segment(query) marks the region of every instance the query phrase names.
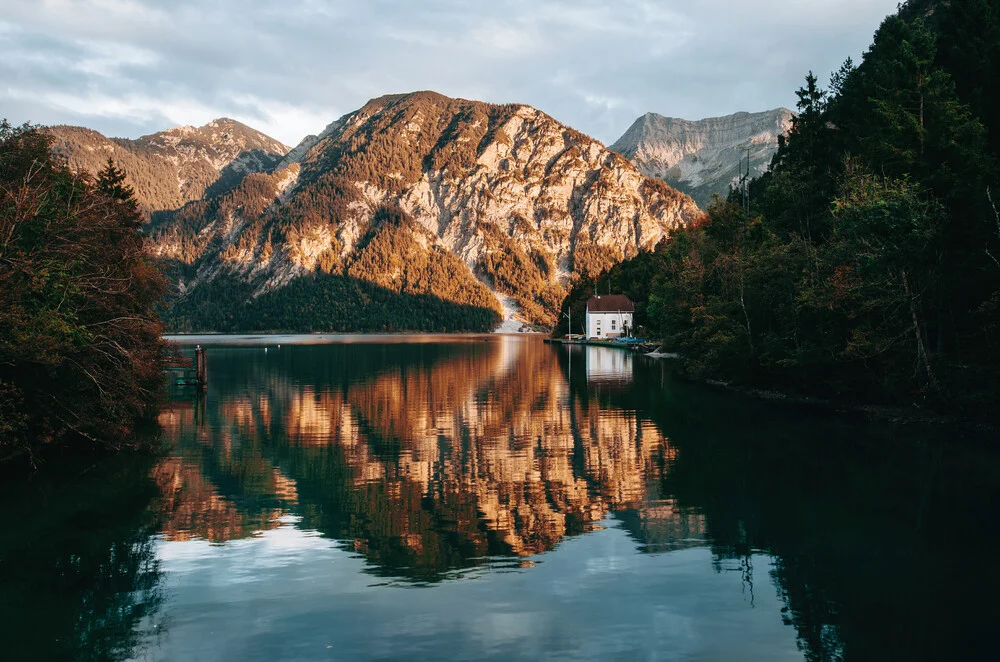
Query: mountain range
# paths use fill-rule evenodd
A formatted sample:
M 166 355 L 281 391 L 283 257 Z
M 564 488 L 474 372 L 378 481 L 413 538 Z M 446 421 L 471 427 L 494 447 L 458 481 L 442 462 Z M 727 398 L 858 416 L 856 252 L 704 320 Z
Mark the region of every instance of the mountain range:
M 569 286 L 655 245 L 674 230 L 700 218 L 702 211 L 684 189 L 705 203 L 712 193 L 725 193 L 738 168 L 739 154 L 750 144 L 752 167 L 764 169 L 792 115 L 785 109 L 690 122 L 646 114 L 611 149 L 526 104 L 499 105 L 451 98 L 430 91 L 378 97 L 292 148 L 225 117 L 199 127 L 180 127 L 134 140 L 111 138 L 81 127 L 51 126 L 55 151 L 65 156 L 73 169 L 96 171 L 111 157 L 126 171 L 143 210 L 151 219 L 147 227 L 155 251 L 176 283 L 165 318 L 172 329 L 186 331 L 266 331 L 490 330 L 503 321 L 506 329 L 552 326 Z
M 183 330 L 488 330 L 504 319 L 515 325 L 551 326 L 569 285 L 579 278 L 593 276 L 639 251 L 648 250 L 675 229 L 695 220 L 701 213 L 694 201 L 659 181 L 645 177 L 629 161 L 590 138 L 525 105 L 499 105 L 449 98 L 430 91 L 381 97 L 331 123 L 320 135 L 308 137 L 277 160 L 278 147 L 249 141 L 211 163 L 219 174 L 200 197 L 172 210 L 161 204 L 148 228 L 157 255 L 169 266 L 177 286 L 174 304 L 166 314 L 172 327 Z M 232 185 L 222 186 L 224 170 L 236 170 Z M 198 165 L 211 147 L 190 151 Z M 151 144 L 172 144 L 161 137 L 179 130 L 148 138 Z M 255 160 L 245 159 L 244 152 L 268 155 Z
M 612 145 L 611 149 L 631 160 L 645 176 L 664 180 L 673 187 L 692 196 L 702 208 L 707 208 L 716 194 L 725 197 L 731 186 L 738 183 L 742 167 L 745 172 L 749 151 L 750 175 L 755 177 L 765 173 L 778 146 L 778 137 L 790 131 L 794 112 L 783 108 L 753 113 L 741 112 L 726 116 L 692 121 L 648 113 L 637 119 L 624 135 Z
M 55 126 L 48 129 L 53 137 L 53 150 L 66 158 L 70 167 L 75 170 L 96 172 L 105 166 L 109 156 L 125 171 L 127 183 L 133 187 L 141 209 L 148 215 L 160 211 L 177 209 L 188 203 L 229 190 L 247 174 L 271 169 L 290 151 L 287 146 L 239 122 L 226 118 L 221 118 L 200 127 L 182 126 L 136 139 L 108 138 L 97 132 L 83 127 Z

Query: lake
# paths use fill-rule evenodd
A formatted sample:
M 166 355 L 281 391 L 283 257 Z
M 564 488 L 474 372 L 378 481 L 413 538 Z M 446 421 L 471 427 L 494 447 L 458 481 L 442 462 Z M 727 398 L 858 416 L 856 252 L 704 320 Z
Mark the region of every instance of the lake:
M 183 339 L 208 346 L 207 393 L 173 387 L 160 421 L 166 451 L 154 458 L 120 458 L 65 473 L 49 467 L 25 485 L 5 485 L 1 500 L 11 517 L 0 540 L 0 631 L 5 659 L 274 660 L 445 659 L 688 660 L 925 660 L 994 658 L 1000 613 L 996 515 L 1000 485 L 1000 457 L 991 442 L 951 428 L 867 422 L 863 418 L 756 401 L 678 380 L 671 363 L 608 348 L 551 346 L 535 336 L 201 337 Z

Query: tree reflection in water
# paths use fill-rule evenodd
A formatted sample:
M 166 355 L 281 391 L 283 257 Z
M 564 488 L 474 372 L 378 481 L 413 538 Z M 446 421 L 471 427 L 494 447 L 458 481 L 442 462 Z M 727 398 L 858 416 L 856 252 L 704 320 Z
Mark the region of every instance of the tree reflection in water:
M 697 537 L 704 526 L 699 515 L 681 511 L 655 491 L 674 454 L 667 439 L 648 421 L 627 410 L 608 410 L 569 389 L 556 354 L 540 343 L 488 342 L 458 344 L 304 347 L 282 349 L 279 361 L 245 361 L 246 349 L 215 352 L 215 386 L 202 417 L 195 408 L 178 408 L 163 417 L 165 431 L 183 453 L 162 463 L 156 473 L 170 505 L 165 533 L 174 539 L 195 536 L 219 541 L 275 526 L 282 513 L 301 516 L 299 525 L 344 542 L 370 561 L 372 573 L 419 582 L 437 582 L 464 568 L 508 562 L 552 549 L 565 536 L 585 532 L 610 511 L 630 511 L 641 522 L 636 530 L 683 530 L 686 541 Z
M 152 504 L 159 493 L 156 485 L 148 476 L 152 459 L 137 461 L 133 458 L 108 461 L 79 476 L 80 460 L 69 463 L 76 467 L 75 473 L 67 476 L 56 470 L 35 477 L 29 485 L 8 484 L 2 500 L 13 515 L 0 539 L 0 626 L 5 660 L 117 660 L 135 658 L 164 627 L 158 613 L 163 599 L 159 588 L 160 574 L 153 537 L 160 525 Z
M 141 655 L 142 645 L 163 628 L 156 531 L 164 541 L 204 540 L 222 543 L 293 525 L 335 540 L 364 559 L 369 572 L 397 583 L 436 584 L 487 568 L 526 566 L 570 537 L 592 530 L 611 512 L 642 554 L 664 554 L 688 547 L 711 548 L 715 571 L 739 573 L 747 606 L 766 604 L 764 593 L 776 591 L 806 659 L 948 659 L 986 657 L 993 651 L 988 635 L 1000 615 L 993 596 L 1000 584 L 992 517 L 1000 490 L 1000 464 L 994 449 L 947 438 L 954 430 L 871 423 L 804 409 L 772 406 L 676 381 L 668 363 L 605 353 L 619 350 L 550 347 L 529 339 L 452 339 L 445 342 L 282 347 L 265 354 L 261 348 L 213 348 L 209 354 L 211 382 L 206 398 L 179 399 L 161 417 L 165 440 L 174 448 L 152 467 L 113 463 L 72 482 L 68 500 L 55 479 L 12 494 L 7 507 L 19 514 L 0 542 L 0 622 L 15 659 L 118 659 Z
M 707 537 L 718 562 L 745 562 L 754 551 L 763 551 L 776 559 L 771 578 L 785 604 L 783 619 L 796 627 L 803 652 L 809 660 L 858 659 L 981 659 L 992 656 L 994 643 L 988 635 L 1000 614 L 994 595 L 1000 584 L 1000 571 L 991 558 L 998 542 L 996 529 L 990 524 L 1000 491 L 1000 464 L 993 436 L 941 426 L 871 424 L 859 417 L 829 415 L 814 409 L 769 405 L 675 382 L 665 367 L 658 364 L 643 371 L 630 405 L 647 412 L 670 438 L 677 455 L 660 488 L 705 516 Z

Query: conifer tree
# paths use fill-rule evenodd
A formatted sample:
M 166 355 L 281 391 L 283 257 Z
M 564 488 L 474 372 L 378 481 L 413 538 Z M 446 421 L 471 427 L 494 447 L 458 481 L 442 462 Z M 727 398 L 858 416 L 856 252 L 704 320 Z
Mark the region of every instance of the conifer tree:
M 86 174 L 75 174 L 49 152 L 50 138 L 33 126 L 12 127 L 5 122 L 0 123 L 0 386 L 0 461 L 23 453 L 36 460 L 48 444 L 85 441 L 88 446 L 112 450 L 141 445 L 135 434 L 137 421 L 155 413 L 162 381 L 159 360 L 162 353 L 161 326 L 154 311 L 165 284 L 147 252 L 138 228 L 141 220 L 130 188 L 123 184 L 124 174 L 112 165 L 96 183 Z

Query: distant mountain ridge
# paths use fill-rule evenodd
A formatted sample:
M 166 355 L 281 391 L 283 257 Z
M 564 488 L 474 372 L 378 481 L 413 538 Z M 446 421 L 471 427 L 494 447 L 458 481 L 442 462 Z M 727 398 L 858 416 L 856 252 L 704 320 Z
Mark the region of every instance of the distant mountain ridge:
M 213 193 L 161 218 L 152 229 L 157 252 L 175 267 L 181 295 L 172 321 L 184 329 L 241 330 L 291 328 L 296 320 L 313 330 L 371 328 L 372 320 L 362 323 L 349 317 L 371 295 L 390 308 L 391 293 L 407 298 L 406 306 L 434 305 L 432 318 L 401 318 L 386 327 L 435 330 L 466 328 L 452 322 L 467 312 L 480 324 L 490 315 L 542 325 L 552 325 L 569 283 L 596 274 L 641 250 L 648 250 L 672 231 L 702 215 L 693 200 L 659 181 L 645 177 L 631 163 L 594 140 L 523 104 L 497 105 L 451 98 L 430 91 L 380 97 L 329 125 L 320 135 L 307 137 L 270 170 L 251 174 L 230 190 Z M 215 321 L 209 325 L 204 313 L 211 305 Z
M 691 195 L 703 209 L 710 204 L 715 193 L 726 197 L 730 186 L 738 181 L 741 161 L 745 166 L 749 146 L 751 176 L 758 176 L 765 172 L 778 145 L 778 136 L 788 133 L 795 113 L 783 107 L 755 113 L 741 112 L 721 117 L 690 121 L 649 113 L 637 119 L 621 138 L 612 145 L 611 149 L 631 160 L 643 174 L 666 181 L 670 185 Z
M 53 150 L 66 158 L 73 170 L 98 172 L 110 157 L 127 172 L 127 182 L 134 187 L 140 207 L 147 215 L 160 211 L 177 209 L 188 203 L 233 187 L 247 174 L 271 169 L 288 153 L 289 147 L 235 120 L 220 118 L 200 127 L 182 126 L 134 139 L 108 138 L 95 131 L 81 127 L 60 125 L 46 128 L 53 137 Z

